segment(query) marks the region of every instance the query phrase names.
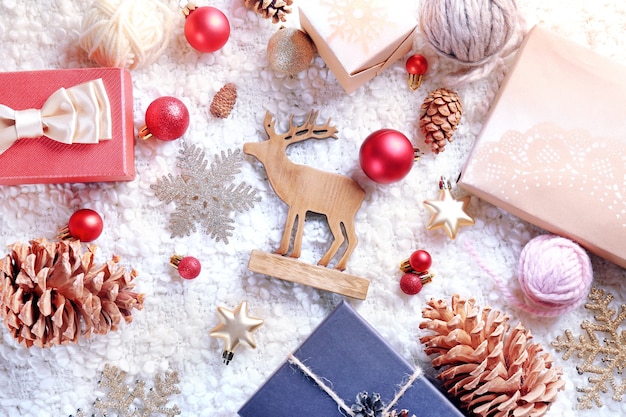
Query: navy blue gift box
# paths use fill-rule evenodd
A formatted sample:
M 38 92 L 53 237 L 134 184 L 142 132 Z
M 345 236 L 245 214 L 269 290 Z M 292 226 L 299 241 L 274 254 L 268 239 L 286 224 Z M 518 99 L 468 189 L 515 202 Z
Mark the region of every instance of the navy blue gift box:
M 427 378 L 422 375 L 395 351 L 350 305 L 343 301 L 317 328 L 292 355 L 315 375 L 307 376 L 301 367 L 289 360 L 279 367 L 237 413 L 242 417 L 330 417 L 347 415 L 329 393 L 325 392 L 312 378 L 316 376 L 349 407 L 355 403 L 357 395 L 362 392 L 378 393 L 385 404 L 391 404 L 394 410 L 408 409 L 410 415 L 434 417 L 462 417 L 463 415 Z M 397 393 L 404 388 L 405 392 L 393 403 Z M 406 382 L 414 375 L 421 375 L 411 383 Z

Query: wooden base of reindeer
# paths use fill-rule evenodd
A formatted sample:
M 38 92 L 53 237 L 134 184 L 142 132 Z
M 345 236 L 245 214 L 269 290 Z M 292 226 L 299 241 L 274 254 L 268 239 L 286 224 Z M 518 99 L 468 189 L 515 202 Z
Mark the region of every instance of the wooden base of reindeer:
M 340 271 L 320 266 L 311 265 L 290 257 L 253 250 L 248 265 L 248 269 L 254 272 L 260 273 L 288 281 L 293 282 L 336 293 L 342 295 L 362 300 L 366 298 L 369 285 L 369 281 L 363 278 L 345 273 Z

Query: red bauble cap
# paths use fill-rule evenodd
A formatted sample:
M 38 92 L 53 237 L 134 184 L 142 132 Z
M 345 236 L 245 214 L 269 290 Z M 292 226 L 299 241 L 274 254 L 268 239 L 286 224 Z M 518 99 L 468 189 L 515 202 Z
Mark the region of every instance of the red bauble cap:
M 413 165 L 415 158 L 415 149 L 409 139 L 399 131 L 391 129 L 381 129 L 372 133 L 366 138 L 361 146 L 359 155 L 361 168 L 368 177 L 377 183 L 386 184 L 396 182 L 405 177 L 410 171 Z
M 145 121 L 146 125 L 140 130 L 139 136 L 144 139 L 148 139 L 151 135 L 161 140 L 168 141 L 180 138 L 186 131 L 189 125 L 190 119 L 188 109 L 182 101 L 174 97 L 169 96 L 165 96 L 156 99 L 151 103 L 146 111 Z
M 71 216 L 68 223 L 68 231 L 70 236 L 83 242 L 91 242 L 99 237 L 103 229 L 103 221 L 100 215 L 96 211 L 89 209 L 80 209 Z
M 215 7 L 207 6 L 195 8 L 190 10 L 185 22 L 184 31 L 185 36 L 190 45 L 195 49 L 201 52 L 214 52 L 220 49 L 225 45 L 229 38 L 230 32 L 230 25 L 228 20 L 224 13 Z

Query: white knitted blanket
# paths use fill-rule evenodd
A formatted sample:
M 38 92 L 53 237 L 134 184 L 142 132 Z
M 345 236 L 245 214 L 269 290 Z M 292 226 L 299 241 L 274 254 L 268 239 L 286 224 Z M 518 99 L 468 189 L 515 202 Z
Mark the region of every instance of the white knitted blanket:
M 269 67 L 265 46 L 278 26 L 243 8 L 243 0 L 215 0 L 210 3 L 224 11 L 231 21 L 232 35 L 224 49 L 214 54 L 199 54 L 189 47 L 183 36 L 184 19 L 175 0 L 166 1 L 175 25 L 168 47 L 154 65 L 133 71 L 135 129 L 143 125 L 146 107 L 159 96 L 170 95 L 184 100 L 191 114 L 191 126 L 183 139 L 200 147 L 209 155 L 264 139 L 262 123 L 266 109 L 277 115 L 282 127 L 290 113 L 300 116 L 315 108 L 323 119 L 330 117 L 339 129 L 339 140 L 305 142 L 288 149 L 291 160 L 353 177 L 367 192 L 356 222 L 359 243 L 346 272 L 372 280 L 366 301 L 350 301 L 360 314 L 380 332 L 403 357 L 435 375 L 419 341 L 422 308 L 430 297 L 449 299 L 455 293 L 476 298 L 479 305 L 507 311 L 513 324 L 521 320 L 563 369 L 566 386 L 548 416 L 613 416 L 626 414 L 626 408 L 603 393 L 604 406 L 590 413 L 576 410 L 576 386 L 587 385 L 587 376 L 576 373 L 577 358 L 566 361 L 549 344 L 567 328 L 581 335 L 580 321 L 594 317 L 583 307 L 559 318 L 536 318 L 507 305 L 492 278 L 479 268 L 463 243 L 471 242 L 480 255 L 515 291 L 517 262 L 523 246 L 542 231 L 487 203 L 473 198 L 469 210 L 477 224 L 462 229 L 456 240 L 452 241 L 440 230 L 425 230 L 430 214 L 421 201 L 437 197 L 439 176 L 456 178 L 480 130 L 503 73 L 494 73 L 482 80 L 457 87 L 466 111 L 454 141 L 437 157 L 427 151 L 404 180 L 384 187 L 367 179 L 358 166 L 360 142 L 372 131 L 385 127 L 400 130 L 425 149 L 418 127 L 419 107 L 428 91 L 439 87 L 441 64 L 419 36 L 412 51 L 429 55 L 431 70 L 420 89 L 412 93 L 406 86 L 404 59 L 351 95 L 345 94 L 319 55 L 308 70 L 292 77 L 275 74 Z M 137 288 L 146 295 L 145 308 L 133 314 L 133 322 L 114 332 L 69 345 L 45 349 L 19 346 L 4 328 L 0 328 L 0 416 L 68 416 L 80 408 L 91 414 L 95 398 L 104 394 L 97 384 L 105 363 L 127 370 L 130 380 L 141 379 L 151 383 L 156 374 L 169 370 L 179 371 L 181 393 L 171 397 L 185 416 L 230 417 L 341 300 L 341 296 L 259 275 L 246 270 L 250 252 L 256 248 L 270 253 L 278 247 L 287 210 L 271 189 L 260 163 L 246 156 L 236 181 L 246 181 L 263 197 L 250 211 L 233 215 L 235 229 L 229 243 L 216 242 L 201 232 L 180 238 L 171 238 L 167 219 L 175 207 L 158 201 L 150 187 L 163 175 L 177 172 L 175 158 L 182 143 L 153 141 L 135 143 L 137 178 L 130 182 L 83 184 L 0 186 L 0 246 L 41 237 L 53 238 L 74 211 L 85 206 L 102 213 L 106 229 L 97 241 L 100 263 L 117 254 L 123 265 L 138 271 Z M 87 1 L 0 0 L 0 71 L 95 67 L 78 45 L 82 17 L 90 7 Z M 537 23 L 626 64 L 624 42 L 625 2 L 613 0 L 524 0 L 519 5 L 529 27 Z M 241 347 L 228 367 L 221 362 L 222 340 L 209 337 L 209 331 L 218 324 L 217 306 L 233 308 L 246 299 L 252 316 L 266 320 L 256 333 L 257 349 Z M 432 253 L 435 279 L 417 296 L 405 296 L 399 289 L 398 263 L 419 247 Z M 311 217 L 305 226 L 302 261 L 315 264 L 331 239 L 324 218 Z M 626 299 L 624 270 L 592 255 L 596 285 L 615 294 L 618 303 Z M 231 116 L 223 121 L 209 116 L 208 109 L 212 96 L 228 81 L 238 85 L 239 98 Z M 167 263 L 173 253 L 198 257 L 204 265 L 200 277 L 184 282 Z M 298 26 L 297 13 L 291 14 L 286 25 Z M 427 410 L 410 410 L 427 417 Z

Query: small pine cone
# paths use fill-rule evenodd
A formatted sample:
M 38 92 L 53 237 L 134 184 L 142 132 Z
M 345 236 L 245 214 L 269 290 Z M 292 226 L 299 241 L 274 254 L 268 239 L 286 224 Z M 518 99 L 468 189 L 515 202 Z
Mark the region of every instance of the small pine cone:
M 383 416 L 383 412 L 385 408 L 385 405 L 381 399 L 380 394 L 374 392 L 370 395 L 366 392 L 359 392 L 356 397 L 356 403 L 350 407 L 354 417 L 365 417 L 372 416 L 376 417 Z
M 232 83 L 228 83 L 221 88 L 216 94 L 213 99 L 210 106 L 210 112 L 214 117 L 221 118 L 227 118 L 230 114 L 236 102 L 237 96 L 237 90 L 236 85 Z
M 437 154 L 445 150 L 446 141 L 453 142 L 453 135 L 460 121 L 463 110 L 461 101 L 457 93 L 445 88 L 440 88 L 431 92 L 425 99 L 421 107 L 420 128 L 425 136 L 425 143 L 431 145 L 433 153 Z
M 244 0 L 244 5 L 248 10 L 252 10 L 259 14 L 264 18 L 268 19 L 271 18 L 273 23 L 284 22 L 286 21 L 286 15 L 292 12 L 291 7 L 293 0 Z
M 562 369 L 553 366 L 552 356 L 543 350 L 542 345 L 530 343 L 533 335 L 520 323 L 511 332 L 507 315 L 487 307 L 480 311 L 473 299 L 466 300 L 455 294 L 450 308 L 445 301 L 431 299 L 422 313 L 427 320 L 420 323 L 420 328 L 430 330 L 435 333 L 419 338 L 428 355 L 436 355 L 432 360 L 433 368 L 446 368 L 437 375 L 451 396 L 458 399 L 471 416 L 490 417 L 540 417 L 546 413 L 551 403 L 555 401 L 559 390 L 563 390 Z
M 0 261 L 0 313 L 14 338 L 28 348 L 32 346 L 47 347 L 77 341 L 79 335 L 103 334 L 117 329 L 122 319 L 128 322 L 132 321 L 132 308 L 142 309 L 144 296 L 131 291 L 136 272 L 116 267 L 119 261 L 116 257 L 100 266 L 94 266 L 95 246 L 90 246 L 87 252 L 83 253 L 80 241 L 62 241 L 55 243 L 41 239 L 32 241 L 28 244 L 17 243 L 12 245 L 10 254 Z

